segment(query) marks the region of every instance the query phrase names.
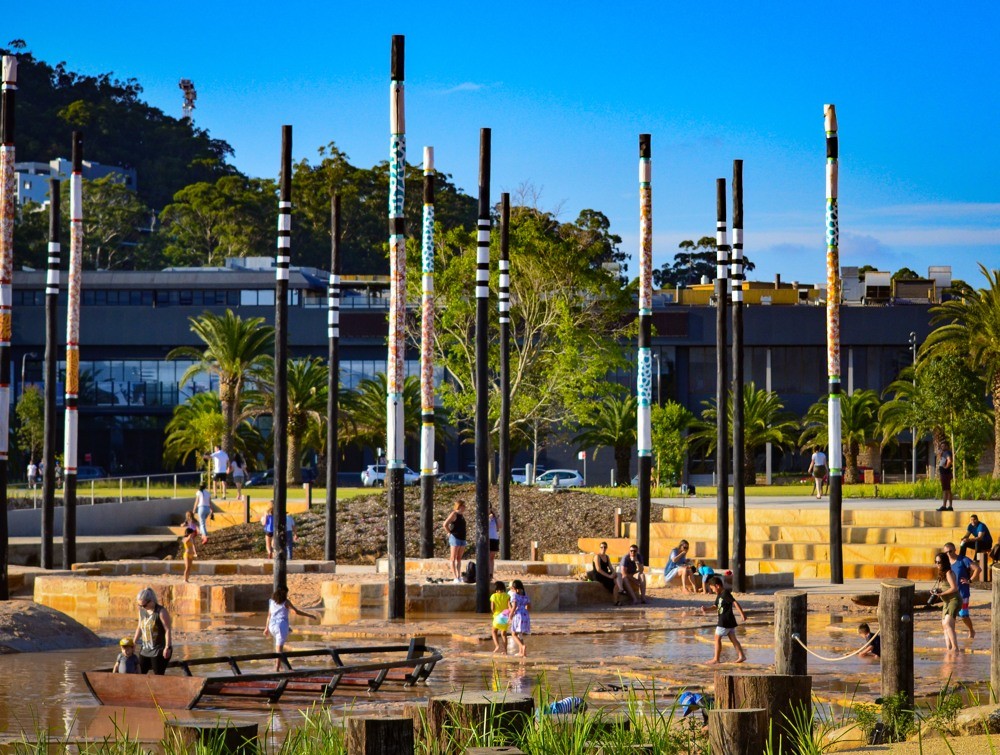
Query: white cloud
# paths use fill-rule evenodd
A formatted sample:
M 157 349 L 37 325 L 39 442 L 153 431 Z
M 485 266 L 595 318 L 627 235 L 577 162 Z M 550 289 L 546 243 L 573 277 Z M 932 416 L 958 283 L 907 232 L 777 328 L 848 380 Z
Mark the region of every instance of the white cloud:
M 464 92 L 472 92 L 479 91 L 487 87 L 487 85 L 473 82 L 464 82 L 440 92 L 440 94 L 447 95 Z

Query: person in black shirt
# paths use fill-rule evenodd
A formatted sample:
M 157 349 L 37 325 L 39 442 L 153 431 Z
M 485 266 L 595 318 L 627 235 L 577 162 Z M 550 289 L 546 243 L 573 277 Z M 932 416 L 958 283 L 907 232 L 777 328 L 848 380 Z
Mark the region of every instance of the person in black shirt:
M 858 633 L 863 639 L 865 643 L 872 643 L 866 647 L 859 653 L 859 657 L 876 657 L 880 658 L 881 652 L 881 648 L 880 637 L 873 635 L 867 623 L 861 623 L 858 628 Z
M 742 608 L 729 590 L 725 589 L 722 579 L 717 576 L 708 578 L 709 589 L 715 594 L 714 608 L 719 616 L 715 633 L 715 650 L 713 659 L 707 662 L 711 664 L 717 664 L 721 662 L 722 638 L 728 635 L 737 653 L 736 663 L 742 663 L 747 659 L 743 649 L 736 636 L 737 621 L 734 612 L 734 608 L 738 611 L 742 620 L 746 623 L 746 616 Z M 712 610 L 707 606 L 703 606 L 701 611 L 706 612 Z
M 464 516 L 466 505 L 463 500 L 456 500 L 453 505 L 453 510 L 446 519 L 442 526 L 448 539 L 450 550 L 450 565 L 453 575 L 453 582 L 458 583 L 462 582 L 461 575 L 461 562 L 467 547 L 467 524 Z

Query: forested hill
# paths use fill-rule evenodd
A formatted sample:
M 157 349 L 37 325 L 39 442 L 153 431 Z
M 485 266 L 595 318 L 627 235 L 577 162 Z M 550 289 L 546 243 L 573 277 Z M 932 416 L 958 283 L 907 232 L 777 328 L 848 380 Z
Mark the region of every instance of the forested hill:
M 134 79 L 118 80 L 113 73 L 90 76 L 74 73 L 62 62 L 54 66 L 37 59 L 17 43 L 11 43 L 12 49 L 2 49 L 3 54 L 16 54 L 18 61 L 16 156 L 18 162 L 30 161 L 47 162 L 54 158 L 70 156 L 72 130 L 84 132 L 84 159 L 111 165 L 134 167 L 138 172 L 138 196 L 147 206 L 159 210 L 169 203 L 176 192 L 187 185 L 201 181 L 211 181 L 236 171 L 225 162 L 233 150 L 225 141 L 211 138 L 207 131 L 194 127 L 187 121 L 172 117 L 142 101 L 142 86 Z

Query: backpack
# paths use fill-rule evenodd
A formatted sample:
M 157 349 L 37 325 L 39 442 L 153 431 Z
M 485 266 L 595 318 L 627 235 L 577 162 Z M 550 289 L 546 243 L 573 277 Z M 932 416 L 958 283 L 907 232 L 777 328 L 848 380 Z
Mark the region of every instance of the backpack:
M 476 583 L 476 565 L 474 561 L 469 561 L 462 573 L 462 578 L 464 583 L 472 584 Z

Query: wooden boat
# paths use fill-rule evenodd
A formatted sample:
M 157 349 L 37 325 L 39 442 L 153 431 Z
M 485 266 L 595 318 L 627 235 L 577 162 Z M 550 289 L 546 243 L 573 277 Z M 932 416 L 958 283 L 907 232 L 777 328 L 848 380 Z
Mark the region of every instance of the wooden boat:
M 851 600 L 857 605 L 867 607 L 877 607 L 879 602 L 879 593 L 874 592 L 872 593 L 863 593 L 852 595 Z M 914 606 L 916 610 L 921 610 L 926 607 L 934 607 L 930 600 L 933 594 L 928 590 L 916 590 L 914 594 Z M 940 608 L 940 602 L 937 602 L 937 607 Z
M 213 704 L 224 704 L 224 698 L 241 698 L 276 703 L 285 696 L 305 697 L 324 700 L 336 692 L 377 692 L 386 682 L 401 682 L 404 689 L 426 680 L 442 656 L 439 650 L 426 646 L 424 638 L 415 638 L 408 644 L 265 653 L 170 661 L 165 675 L 118 674 L 106 669 L 84 672 L 84 679 L 91 693 L 101 704 L 178 709 L 191 709 L 206 697 L 222 698 Z M 272 664 L 277 660 L 288 670 L 278 671 L 249 670 L 250 665 Z

